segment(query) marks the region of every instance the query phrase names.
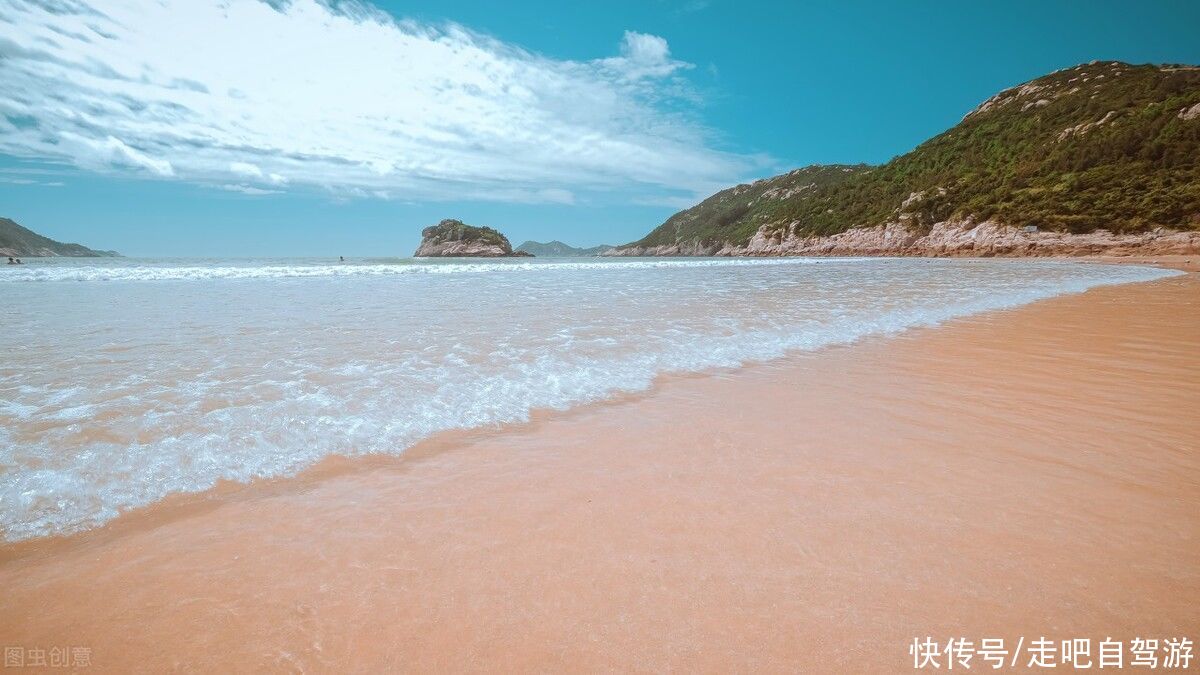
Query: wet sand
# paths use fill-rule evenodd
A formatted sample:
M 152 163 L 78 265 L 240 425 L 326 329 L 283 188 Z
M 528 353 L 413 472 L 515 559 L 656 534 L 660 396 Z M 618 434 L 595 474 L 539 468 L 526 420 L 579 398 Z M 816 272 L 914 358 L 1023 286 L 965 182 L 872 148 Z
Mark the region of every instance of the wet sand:
M 448 435 L 413 449 L 402 459 L 333 460 L 301 477 L 172 500 L 79 536 L 0 549 L 0 641 L 5 645 L 91 647 L 92 670 L 125 671 L 635 670 L 911 672 L 912 637 L 1075 638 L 1200 637 L 1200 277 L 1194 274 L 1157 282 L 1106 288 L 730 372 L 664 379 L 648 394 L 542 417 L 530 424 L 497 431 Z
M 1166 254 L 1157 256 L 1143 255 L 1127 255 L 1123 256 L 1109 255 L 1096 255 L 1061 259 L 1120 264 L 1142 264 L 1174 269 L 1189 272 L 1200 272 L 1200 255 L 1192 254 Z

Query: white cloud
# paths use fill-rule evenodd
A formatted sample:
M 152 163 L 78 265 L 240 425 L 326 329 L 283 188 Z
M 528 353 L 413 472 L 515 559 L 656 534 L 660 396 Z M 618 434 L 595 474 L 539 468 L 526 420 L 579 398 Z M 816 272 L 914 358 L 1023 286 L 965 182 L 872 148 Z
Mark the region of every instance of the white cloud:
M 27 186 L 37 186 L 60 187 L 66 184 L 61 181 L 44 181 L 33 179 L 0 175 L 0 184 L 7 184 Z
M 232 162 L 229 167 L 231 172 L 243 176 L 254 178 L 263 178 L 263 171 L 257 166 L 253 164 L 245 162 Z
M 145 170 L 163 177 L 170 177 L 176 175 L 171 162 L 165 159 L 156 159 L 128 145 L 121 140 L 111 135 L 106 135 L 103 139 L 87 137 L 73 131 L 60 131 L 59 136 L 60 145 L 70 150 L 67 158 L 74 157 L 77 163 L 86 168 L 101 165 L 110 165 L 139 170 Z
M 266 189 L 242 184 L 227 184 L 219 186 L 222 190 L 257 196 L 280 193 L 282 191 Z
M 63 180 L 51 180 L 64 175 L 62 170 L 25 166 L 0 167 L 0 184 L 27 186 L 60 187 L 66 185 Z
M 630 81 L 648 78 L 661 78 L 669 76 L 679 70 L 693 68 L 692 64 L 672 59 L 667 41 L 662 37 L 625 30 L 620 50 L 621 56 L 604 59 L 600 62 Z
M 612 194 L 621 199 L 701 195 L 736 181 L 758 164 L 757 159 L 713 149 L 709 133 L 677 109 L 691 100 L 671 97 L 688 88 L 679 76 L 691 65 L 674 59 L 663 37 L 628 31 L 617 56 L 584 62 L 553 60 L 452 25 L 436 27 L 394 19 L 367 5 L 297 0 L 267 4 L 258 0 L 108 0 L 93 7 L 77 0 L 6 4 L 0 12 L 0 153 L 66 162 L 89 170 L 122 171 L 220 186 L 311 187 L 350 197 L 383 193 L 401 199 L 471 199 L 571 203 L 580 195 Z

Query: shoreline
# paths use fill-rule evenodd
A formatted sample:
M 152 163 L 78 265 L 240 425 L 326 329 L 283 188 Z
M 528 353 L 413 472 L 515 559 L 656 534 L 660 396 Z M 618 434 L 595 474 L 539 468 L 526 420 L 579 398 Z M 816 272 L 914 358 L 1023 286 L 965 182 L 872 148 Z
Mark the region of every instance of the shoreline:
M 0 634 L 31 643 L 89 642 L 100 669 L 308 665 L 336 662 L 411 668 L 547 667 L 728 668 L 904 669 L 907 637 L 947 631 L 1027 631 L 1184 630 L 1200 584 L 1194 541 L 1200 538 L 1194 490 L 1200 434 L 1179 412 L 1195 406 L 1197 355 L 1184 353 L 1200 322 L 1178 304 L 1196 302 L 1200 281 L 1192 276 L 1105 287 L 729 370 L 661 376 L 649 390 L 560 412 L 537 411 L 529 423 L 440 435 L 393 457 L 333 458 L 296 477 L 233 485 L 140 509 L 96 530 L 0 548 L 0 580 L 13 592 L 0 603 Z M 1154 407 L 1081 426 L 1079 415 L 1100 411 L 1093 399 Z M 1016 548 L 998 551 L 956 538 L 975 526 Z M 1073 555 L 1032 526 L 1044 519 L 1051 535 L 1074 534 Z M 1141 465 L 1146 449 L 1171 452 L 1168 467 Z M 1010 597 L 996 592 L 995 579 L 1034 584 Z M 1095 332 L 1077 355 L 1061 349 L 1078 338 L 1071 330 Z M 1050 429 L 1075 455 L 1061 457 L 1044 443 Z M 944 549 L 936 558 L 913 543 L 924 536 Z M 248 631 L 263 632 L 245 645 L 235 640 Z M 819 660 L 814 644 L 838 648 Z M 1078 615 L 1055 615 L 1054 607 L 1075 607 Z M 994 443 L 1001 432 L 1020 452 Z M 1123 543 L 1107 527 L 1139 539 Z M 1122 458 L 1106 441 L 1136 456 Z M 1146 352 L 1126 354 L 1127 341 Z
M 1105 230 L 1076 234 L 1057 231 L 1019 228 L 989 220 L 978 222 L 971 218 L 938 222 L 927 229 L 915 228 L 903 219 L 871 227 L 852 228 L 833 235 L 803 235 L 797 231 L 798 222 L 777 226 L 762 225 L 745 244 L 686 241 L 653 245 L 628 244 L 605 252 L 600 255 L 614 257 L 661 256 L 772 257 L 909 257 L 954 258 L 990 257 L 1007 258 L 1068 258 L 1100 256 L 1194 256 L 1200 254 L 1200 231 L 1157 229 L 1147 232 L 1120 234 Z
M 1126 256 L 1108 255 L 1098 255 L 1082 257 L 1063 257 L 1057 259 L 1112 264 L 1143 264 L 1191 273 L 1200 273 L 1200 254 L 1167 254 L 1165 255 L 1130 255 Z
M 614 392 L 602 399 L 558 410 L 540 408 L 529 411 L 529 420 L 501 423 L 490 426 L 441 431 L 393 454 L 331 455 L 295 474 L 258 478 L 246 483 L 221 478 L 213 487 L 198 491 L 172 493 L 157 501 L 122 512 L 114 518 L 93 527 L 13 541 L 0 541 L 0 565 L 28 557 L 49 555 L 93 540 L 120 537 L 121 533 L 184 517 L 190 514 L 218 507 L 225 501 L 247 500 L 291 490 L 344 474 L 410 461 L 499 434 L 513 433 L 609 405 L 618 405 L 646 399 L 674 381 L 723 376 L 750 369 L 764 368 L 791 359 L 813 357 L 828 351 L 849 348 L 865 342 L 886 341 L 908 333 L 938 329 L 959 322 L 1013 311 L 1046 301 L 1081 294 L 1070 292 L 1013 307 L 990 309 L 940 322 L 932 326 L 922 325 L 903 329 L 900 334 L 872 334 L 844 343 L 826 345 L 811 351 L 793 350 L 779 358 L 693 371 L 676 371 L 657 374 L 646 390 Z M 1189 273 L 1200 273 L 1200 256 L 1179 254 L 1154 256 L 1038 256 L 1046 260 L 1088 263 L 1145 265 Z M 790 257 L 830 257 L 826 256 L 785 256 Z

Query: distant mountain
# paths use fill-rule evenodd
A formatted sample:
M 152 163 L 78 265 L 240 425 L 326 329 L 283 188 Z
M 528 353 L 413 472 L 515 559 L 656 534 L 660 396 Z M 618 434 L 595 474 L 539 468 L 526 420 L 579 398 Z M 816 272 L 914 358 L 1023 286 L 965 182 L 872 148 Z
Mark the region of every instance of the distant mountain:
M 76 243 L 62 243 L 37 234 L 8 218 L 0 217 L 0 257 L 114 257 L 120 255 L 114 251 L 96 251 Z
M 527 241 L 518 246 L 516 250 L 526 252 L 539 257 L 580 257 L 597 256 L 614 247 L 603 245 L 587 248 L 579 248 L 571 246 L 560 241 L 555 240 L 547 243 L 543 243 L 532 241 Z
M 959 124 L 881 166 L 813 166 L 723 191 L 673 216 L 641 240 L 620 247 L 609 254 L 634 255 L 850 253 L 865 252 L 939 254 L 940 246 L 978 243 L 980 224 L 1001 243 L 993 248 L 975 246 L 952 251 L 994 254 L 1052 252 L 1038 243 L 1052 239 L 1070 248 L 1073 236 L 1097 233 L 1080 241 L 1161 242 L 1162 232 L 1186 233 L 1177 239 L 1189 247 L 1200 229 L 1200 67 L 1181 65 L 1136 65 L 1107 60 L 1064 69 L 998 93 L 967 114 Z M 1113 236 L 1104 240 L 1101 229 Z
M 436 225 L 425 228 L 422 232 L 422 242 L 413 257 L 507 257 L 532 256 L 526 252 L 513 250 L 507 237 L 491 227 L 472 226 L 455 219 L 444 219 Z

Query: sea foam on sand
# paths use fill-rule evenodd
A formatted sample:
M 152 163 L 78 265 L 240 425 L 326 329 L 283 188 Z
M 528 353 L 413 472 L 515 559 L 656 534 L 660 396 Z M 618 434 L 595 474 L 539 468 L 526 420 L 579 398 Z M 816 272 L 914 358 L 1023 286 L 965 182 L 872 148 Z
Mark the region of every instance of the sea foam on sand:
M 1175 273 L 1150 267 L 1090 265 L 1051 261 L 841 260 L 721 260 L 422 262 L 338 266 L 319 261 L 70 261 L 32 265 L 7 279 L 4 292 L 13 306 L 33 308 L 9 318 L 0 340 L 0 454 L 0 526 L 9 541 L 85 530 L 175 493 L 201 492 L 224 480 L 241 482 L 295 474 L 327 457 L 398 453 L 438 432 L 520 422 L 539 409 L 559 410 L 646 388 L 663 373 L 694 372 L 773 359 L 795 350 L 811 350 L 1101 286 L 1162 278 Z
M 328 459 L 299 477 L 164 502 L 77 537 L 24 542 L 0 551 L 0 633 L 14 645 L 89 645 L 95 667 L 116 672 L 188 670 L 523 671 L 910 672 L 913 639 L 1004 639 L 1007 647 L 1045 640 L 1105 640 L 1195 638 L 1200 583 L 1200 432 L 1194 411 L 1200 398 L 1200 282 L 1192 275 L 1087 292 L 842 347 L 809 352 L 711 377 L 662 377 L 651 392 L 557 414 L 501 432 L 438 434 L 397 458 Z

